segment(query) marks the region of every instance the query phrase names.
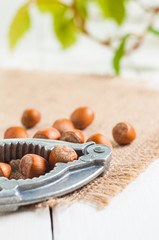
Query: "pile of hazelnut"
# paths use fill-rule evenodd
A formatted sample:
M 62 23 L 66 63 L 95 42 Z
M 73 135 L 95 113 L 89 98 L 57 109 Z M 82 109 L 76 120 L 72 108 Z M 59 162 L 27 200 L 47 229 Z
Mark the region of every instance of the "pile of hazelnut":
M 65 118 L 56 120 L 53 124 L 51 128 L 47 128 L 39 130 L 34 134 L 33 138 L 49 139 L 54 140 L 59 140 L 76 143 L 84 143 L 84 135 L 81 130 L 82 130 L 89 126 L 93 122 L 94 118 L 94 113 L 92 109 L 88 107 L 78 107 L 71 115 L 69 120 Z M 58 145 L 50 152 L 49 161 L 38 155 L 34 154 L 26 154 L 20 159 L 19 170 L 24 177 L 27 178 L 39 177 L 54 168 L 57 162 L 62 162 L 66 163 L 70 161 L 73 161 L 78 159 L 77 153 L 71 148 L 67 146 L 63 145 Z M 21 119 L 22 124 L 25 128 L 18 126 L 11 127 L 6 130 L 4 134 L 4 139 L 17 138 L 30 138 L 26 130 L 33 127 L 41 120 L 41 116 L 40 112 L 34 109 L 28 109 L 23 112 Z M 123 145 L 131 143 L 136 137 L 135 131 L 133 127 L 130 123 L 126 122 L 120 122 L 113 128 L 112 132 L 114 139 L 119 145 Z M 112 146 L 110 142 L 103 134 L 99 133 L 95 133 L 88 138 L 86 142 L 94 141 L 97 144 L 104 144 L 112 149 Z M 11 166 L 8 164 L 0 162 L 0 177 L 4 177 L 9 178 L 11 174 Z

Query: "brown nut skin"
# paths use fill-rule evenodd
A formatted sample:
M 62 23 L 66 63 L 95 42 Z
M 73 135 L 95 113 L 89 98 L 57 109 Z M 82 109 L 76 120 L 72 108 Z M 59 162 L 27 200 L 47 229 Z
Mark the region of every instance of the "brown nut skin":
M 134 128 L 130 123 L 126 122 L 121 122 L 119 123 L 113 128 L 112 133 L 115 141 L 120 145 L 125 145 L 131 143 L 136 137 L 136 133 Z
M 50 152 L 49 161 L 50 164 L 53 168 L 57 162 L 61 162 L 66 163 L 72 161 L 77 160 L 78 157 L 77 154 L 74 149 L 71 148 L 67 146 L 63 145 L 58 145 Z
M 61 135 L 59 131 L 55 128 L 44 128 L 46 129 L 42 129 L 36 132 L 33 137 L 34 138 L 50 139 L 55 140 L 59 139 Z
M 70 118 L 73 123 L 75 128 L 83 130 L 81 129 L 83 129 L 90 125 L 93 122 L 94 118 L 94 113 L 92 109 L 88 107 L 81 107 L 77 108 L 71 115 Z
M 4 134 L 4 139 L 17 138 L 28 138 L 29 136 L 26 130 L 22 127 L 14 126 L 16 127 L 11 127 L 6 130 Z
M 0 177 L 4 177 L 9 178 L 11 174 L 11 168 L 9 164 L 4 163 L 0 162 Z
M 40 156 L 35 154 L 26 154 L 21 158 L 19 168 L 21 173 L 27 178 L 39 177 L 40 175 L 44 175 L 49 169 L 49 162 L 48 164 L 47 160 Z
M 63 118 L 61 119 L 59 119 L 54 122 L 52 126 L 52 127 L 57 129 L 61 134 L 66 131 L 68 131 L 74 129 L 74 125 L 73 124 L 69 119 Z
M 28 109 L 24 111 L 22 115 L 21 121 L 23 125 L 27 128 L 31 128 L 35 126 L 40 120 L 41 119 L 41 115 L 40 112 L 35 109 Z
M 78 143 L 84 143 L 84 136 L 82 132 L 78 129 L 73 129 L 73 130 L 65 132 L 62 134 L 60 140 L 69 142 Z
M 99 133 L 97 133 L 92 135 L 87 139 L 86 143 L 87 142 L 91 142 L 92 141 L 96 143 L 97 144 L 102 144 L 107 146 L 112 149 L 112 145 L 108 139 L 103 135 Z

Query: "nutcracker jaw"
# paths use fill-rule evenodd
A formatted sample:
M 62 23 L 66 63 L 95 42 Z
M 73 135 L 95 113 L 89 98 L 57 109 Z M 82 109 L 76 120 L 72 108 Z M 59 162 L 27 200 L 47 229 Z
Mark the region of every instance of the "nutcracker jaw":
M 8 162 L 12 159 L 17 159 L 23 156 L 28 153 L 34 153 L 39 155 L 43 157 L 48 161 L 50 152 L 55 146 L 60 145 L 65 145 L 71 147 L 77 152 L 79 159 L 72 162 L 64 163 L 57 163 L 54 169 L 48 173 L 42 176 L 31 179 L 21 180 L 13 180 L 15 179 L 10 180 L 1 176 L 0 181 L 0 212 L 5 212 L 16 211 L 18 207 L 43 201 L 51 197 L 58 197 L 64 195 L 82 187 L 98 176 L 105 173 L 109 167 L 112 152 L 110 148 L 104 145 L 96 144 L 94 142 L 90 142 L 82 144 L 73 143 L 56 140 L 34 139 L 8 139 L 0 141 L 0 162 Z

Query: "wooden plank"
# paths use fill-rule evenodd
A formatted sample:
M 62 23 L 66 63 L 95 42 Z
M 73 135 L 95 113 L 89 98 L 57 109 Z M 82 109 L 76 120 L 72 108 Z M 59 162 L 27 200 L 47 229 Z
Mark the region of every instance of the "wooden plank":
M 99 239 L 120 240 L 118 239 L 127 240 L 142 240 L 140 239 L 148 240 L 152 239 L 159 240 L 158 220 L 159 206 L 158 208 L 159 198 L 159 160 L 156 160 L 150 167 L 125 189 L 122 193 L 115 197 L 107 207 L 103 210 L 98 210 L 88 204 L 80 202 L 69 207 L 65 206 L 56 207 L 53 213 L 54 227 L 54 234 L 55 240 L 61 240 L 65 239 L 74 240 L 89 240 L 87 239 L 95 240 Z
M 1 215 L 0 216 L 0 227 L 1 239 L 7 239 L 26 240 L 30 239 L 47 240 L 52 240 L 52 231 L 49 208 L 40 208 L 42 209 L 31 210 L 21 211 L 9 214 Z

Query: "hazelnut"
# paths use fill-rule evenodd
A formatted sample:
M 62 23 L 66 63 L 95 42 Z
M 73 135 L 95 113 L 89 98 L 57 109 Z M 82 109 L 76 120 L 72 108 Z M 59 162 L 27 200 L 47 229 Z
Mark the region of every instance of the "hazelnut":
M 11 168 L 9 164 L 4 163 L 0 162 L 0 177 L 4 177 L 9 178 L 11 174 Z
M 65 132 L 62 134 L 60 140 L 69 142 L 78 143 L 84 143 L 84 137 L 83 133 L 79 130 L 77 129 L 73 129 L 73 130 Z
M 68 119 L 64 119 L 66 118 L 62 119 L 59 119 L 54 122 L 52 126 L 52 127 L 57 129 L 61 134 L 66 131 L 68 131 L 74 129 L 73 123 Z
M 54 167 L 57 162 L 61 162 L 66 163 L 72 161 L 77 160 L 78 157 L 77 154 L 74 149 L 71 148 L 67 146 L 63 145 L 57 145 L 57 147 L 56 145 L 50 153 L 49 160 L 49 161 L 52 167 Z
M 103 135 L 99 133 L 98 133 L 91 135 L 87 140 L 86 142 L 88 142 L 92 141 L 96 143 L 97 144 L 102 144 L 107 146 L 111 148 L 112 150 L 112 146 L 109 140 Z
M 44 175 L 49 169 L 49 162 L 48 164 L 47 160 L 40 156 L 35 154 L 26 154 L 21 158 L 19 168 L 22 174 L 27 178 L 39 177 L 40 175 Z
M 135 130 L 131 124 L 127 122 L 122 122 L 118 123 L 113 129 L 112 132 L 114 139 L 118 144 L 123 145 L 131 143 L 136 137 L 136 133 Z
M 31 128 L 35 126 L 40 120 L 41 116 L 40 112 L 34 109 L 28 109 L 24 111 L 22 115 L 21 121 L 23 125 L 27 128 Z
M 6 130 L 4 134 L 4 139 L 13 138 L 28 138 L 29 136 L 26 130 L 22 127 L 17 127 L 17 126 L 15 127 L 11 127 Z
M 61 135 L 59 131 L 55 128 L 44 128 L 46 129 L 42 129 L 38 131 L 34 134 L 33 138 L 37 138 L 50 139 L 55 140 L 59 139 Z
M 80 107 L 78 108 L 72 113 L 70 118 L 73 123 L 75 128 L 83 130 L 81 129 L 83 129 L 90 125 L 93 122 L 94 118 L 94 113 L 91 108 L 87 107 Z

